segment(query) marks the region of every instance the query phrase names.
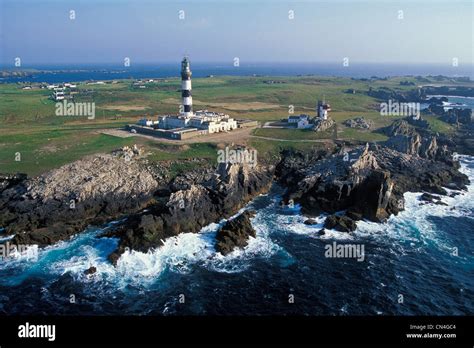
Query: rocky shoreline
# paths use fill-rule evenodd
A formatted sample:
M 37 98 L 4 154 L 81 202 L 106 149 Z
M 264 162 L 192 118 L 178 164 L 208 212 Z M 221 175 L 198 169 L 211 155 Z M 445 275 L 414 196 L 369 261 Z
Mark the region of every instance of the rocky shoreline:
M 312 156 L 301 153 L 287 153 L 276 169 L 276 175 L 280 184 L 288 188 L 283 203 L 293 202 L 301 205 L 303 214 L 310 217 L 326 213 L 331 214 L 324 227 L 346 232 L 354 231 L 357 225 L 351 222 L 363 219 L 382 223 L 391 215 L 404 209 L 404 193 L 409 191 L 446 195 L 445 187 L 455 190 L 465 190 L 469 181 L 466 175 L 459 172 L 459 163 L 453 160 L 451 152 L 446 145 L 439 146 L 435 136 L 423 136 L 405 120 L 395 122 L 387 131 L 391 137 L 383 144 L 374 144 L 341 149 L 336 154 Z M 342 211 L 346 212 L 342 217 L 334 214 Z
M 156 194 L 156 203 L 146 210 L 129 216 L 126 221 L 116 229 L 106 234 L 108 236 L 118 237 L 120 240 L 118 249 L 109 256 L 110 261 L 115 264 L 120 256 L 127 248 L 145 252 L 152 248 L 160 247 L 166 238 L 174 236 L 184 232 L 197 232 L 211 223 L 218 222 L 233 215 L 256 196 L 269 190 L 272 182 L 273 172 L 273 166 L 258 166 L 254 167 L 244 163 L 240 164 L 220 163 L 217 167 L 215 172 L 210 171 L 201 176 L 181 175 L 172 180 L 166 189 L 162 190 Z
M 36 244 L 42 247 L 68 238 L 77 233 L 82 231 L 89 225 L 99 225 L 111 220 L 119 218 L 131 212 L 140 210 L 146 207 L 153 199 L 153 192 L 158 188 L 159 184 L 150 173 L 146 171 L 131 158 L 108 154 L 101 154 L 88 157 L 51 171 L 41 176 L 29 179 L 23 176 L 21 181 L 16 177 L 3 177 L 0 199 L 0 226 L 4 227 L 6 235 L 15 235 L 12 242 L 16 244 Z
M 119 237 L 119 248 L 108 257 L 114 264 L 127 248 L 140 251 L 147 251 L 151 248 L 159 247 L 165 239 L 183 232 L 197 232 L 204 226 L 230 217 L 256 196 L 269 190 L 272 182 L 274 166 L 262 166 L 244 163 L 220 163 L 214 168 L 203 166 L 189 172 L 177 175 L 170 181 L 159 182 L 156 178 L 162 178 L 141 160 L 139 154 L 126 148 L 113 153 L 91 156 L 64 166 L 36 178 L 29 179 L 22 175 L 0 176 L 0 224 L 4 229 L 4 235 L 14 235 L 11 243 L 44 247 L 66 239 L 84 230 L 90 225 L 100 225 L 110 221 L 125 218 L 113 230 L 101 236 Z
M 114 265 L 126 250 L 146 251 L 162 246 L 164 239 L 186 232 L 198 232 L 205 226 L 233 216 L 257 195 L 268 192 L 274 181 L 288 189 L 283 197 L 283 204 L 300 203 L 303 214 L 309 218 L 325 213 L 329 215 L 323 227 L 344 232 L 355 231 L 357 221 L 363 219 L 380 222 L 404 209 L 403 194 L 408 191 L 424 192 L 426 202 L 439 202 L 438 197 L 446 194 L 445 186 L 455 190 L 465 190 L 469 179 L 458 171 L 460 165 L 453 159 L 449 139 L 442 139 L 408 120 L 399 120 L 383 131 L 391 138 L 384 143 L 360 145 L 340 145 L 334 150 L 322 150 L 310 152 L 284 151 L 277 165 L 256 165 L 244 163 L 219 163 L 214 166 L 202 166 L 166 181 L 166 175 L 156 175 L 142 159 L 139 149 L 123 149 L 114 153 L 91 156 L 64 166 L 36 178 L 29 179 L 22 175 L 0 176 L 0 226 L 4 227 L 4 235 L 15 235 L 10 243 L 21 244 L 51 245 L 83 231 L 90 225 L 97 225 L 123 218 L 116 227 L 101 235 L 119 238 L 118 248 L 108 256 Z M 224 255 L 247 244 L 249 236 L 256 236 L 250 222 L 253 213 L 246 211 L 225 224 L 216 235 L 216 250 Z

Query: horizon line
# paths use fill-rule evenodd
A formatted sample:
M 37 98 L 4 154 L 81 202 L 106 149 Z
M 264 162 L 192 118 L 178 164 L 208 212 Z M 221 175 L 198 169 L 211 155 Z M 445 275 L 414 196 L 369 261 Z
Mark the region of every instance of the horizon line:
M 122 62 L 39 62 L 35 62 L 24 64 L 19 67 L 14 66 L 14 63 L 0 63 L 0 68 L 10 68 L 15 70 L 19 70 L 27 68 L 34 68 L 34 66 L 48 66 L 52 67 L 57 66 L 112 66 L 121 67 L 125 69 L 129 69 L 136 65 L 170 64 L 171 65 L 180 63 L 180 60 L 172 60 L 140 61 L 135 62 L 132 60 L 131 67 L 124 66 Z M 406 62 L 386 61 L 382 62 L 360 61 L 350 61 L 348 68 L 352 65 L 400 65 L 411 66 L 420 65 L 443 66 L 450 66 L 457 69 L 459 66 L 474 67 L 474 62 L 459 62 L 457 67 L 452 66 L 452 62 Z M 342 66 L 342 62 L 328 61 L 261 61 L 263 60 L 244 61 L 240 60 L 240 65 L 248 66 L 253 64 L 266 65 L 274 65 L 315 64 L 340 65 Z M 200 64 L 217 64 L 224 65 L 229 67 L 233 66 L 232 60 L 225 61 L 201 60 L 200 59 L 194 60 L 190 58 L 191 63 Z

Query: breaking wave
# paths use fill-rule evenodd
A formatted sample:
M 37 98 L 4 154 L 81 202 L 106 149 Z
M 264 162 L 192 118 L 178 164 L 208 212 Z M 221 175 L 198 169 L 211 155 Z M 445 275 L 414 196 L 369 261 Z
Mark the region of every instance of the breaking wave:
M 145 252 L 131 250 L 122 254 L 115 267 L 108 261 L 107 256 L 117 248 L 118 240 L 114 238 L 96 238 L 105 230 L 112 228 L 118 222 L 114 222 L 102 229 L 89 230 L 71 239 L 40 250 L 37 260 L 13 260 L 7 263 L 9 268 L 24 268 L 20 275 L 9 279 L 8 285 L 20 284 L 26 278 L 43 273 L 48 273 L 58 276 L 71 273 L 75 279 L 86 282 L 101 282 L 114 283 L 119 287 L 123 288 L 131 284 L 150 285 L 157 281 L 160 276 L 169 271 L 180 274 L 188 274 L 197 266 L 216 272 L 233 273 L 245 271 L 251 264 L 253 258 L 267 258 L 276 253 L 285 251 L 269 238 L 270 231 L 264 221 L 264 214 L 258 212 L 256 217 L 251 220 L 256 232 L 256 238 L 250 237 L 247 246 L 242 249 L 237 249 L 225 256 L 215 250 L 215 239 L 217 231 L 227 220 L 211 224 L 202 229 L 199 233 L 183 233 L 177 236 L 166 239 L 161 247 Z M 85 271 L 91 267 L 95 267 L 96 271 L 93 275 L 86 275 Z M 238 215 L 245 209 L 253 207 L 251 202 L 247 207 L 238 212 L 231 219 Z
M 420 201 L 420 193 L 405 193 L 405 210 L 382 224 L 359 220 L 355 233 L 343 233 L 326 229 L 326 233 L 321 236 L 317 233 L 323 226 L 326 215 L 315 217 L 315 224 L 307 226 L 298 206 L 292 209 L 279 207 L 283 189 L 276 187 L 267 195 L 261 195 L 242 209 L 253 209 L 257 212 L 251 222 L 256 231 L 256 238 L 250 238 L 247 246 L 224 256 L 214 250 L 216 233 L 226 220 L 206 226 L 198 233 L 184 233 L 166 240 L 162 246 L 146 253 L 134 251 L 125 252 L 119 259 L 115 268 L 106 257 L 117 248 L 117 238 L 97 238 L 103 231 L 114 227 L 119 222 L 113 222 L 101 229 L 92 228 L 66 241 L 38 250 L 36 260 L 20 257 L 0 263 L 0 289 L 9 296 L 4 300 L 0 294 L 0 311 L 16 296 L 18 302 L 25 301 L 24 307 L 15 307 L 9 311 L 37 313 L 28 305 L 33 300 L 24 296 L 34 296 L 27 286 L 35 279 L 40 279 L 42 296 L 55 308 L 60 308 L 56 293 L 71 282 L 94 299 L 84 313 L 116 313 L 115 303 L 109 303 L 111 298 L 120 302 L 127 313 L 177 313 L 179 307 L 174 296 L 175 289 L 183 287 L 197 297 L 202 297 L 189 313 L 272 313 L 264 303 L 251 302 L 245 294 L 235 289 L 245 285 L 249 296 L 258 296 L 263 288 L 272 289 L 280 296 L 287 296 L 285 291 L 294 291 L 311 299 L 313 305 L 300 308 L 301 313 L 338 314 L 408 314 L 437 313 L 454 314 L 474 311 L 474 304 L 467 299 L 473 291 L 472 276 L 473 261 L 470 234 L 474 221 L 474 157 L 461 156 L 461 170 L 472 180 L 467 191 L 459 194 L 447 188 L 448 195 L 441 198 L 446 205 L 438 205 Z M 363 243 L 366 247 L 366 263 L 329 260 L 324 257 L 324 245 L 333 240 L 342 243 Z M 411 307 L 396 307 L 390 297 L 396 298 L 398 293 L 411 294 L 417 303 Z M 363 286 L 375 303 L 367 304 L 361 295 Z M 423 299 L 420 294 L 436 291 L 436 297 Z M 97 271 L 89 276 L 84 273 L 92 266 Z M 156 304 L 151 307 L 146 295 L 152 296 Z M 457 248 L 460 256 L 454 257 L 452 252 Z M 222 300 L 222 309 L 215 305 Z M 230 295 L 233 301 L 224 301 Z M 215 302 L 206 302 L 208 297 Z M 11 288 L 11 295 L 5 290 Z

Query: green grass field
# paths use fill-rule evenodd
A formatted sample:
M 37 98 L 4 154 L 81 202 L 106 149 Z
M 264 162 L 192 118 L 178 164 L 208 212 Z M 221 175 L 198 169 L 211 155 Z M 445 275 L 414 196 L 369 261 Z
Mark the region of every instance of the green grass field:
M 166 145 L 139 137 L 122 138 L 101 134 L 99 129 L 118 128 L 144 117 L 155 117 L 159 114 L 177 113 L 180 96 L 180 79 L 157 79 L 155 83 L 147 83 L 145 89 L 132 88 L 132 80 L 124 80 L 98 85 L 79 84 L 75 102 L 94 102 L 96 106 L 96 117 L 92 120 L 83 117 L 55 116 L 55 103 L 49 99 L 50 91 L 43 89 L 22 90 L 22 84 L 0 84 L 0 172 L 24 172 L 34 176 L 92 153 L 107 152 L 117 147 L 138 143 L 151 152 L 150 159 L 154 161 L 196 157 L 214 160 L 216 152 L 215 144 L 195 144 L 191 146 Z M 290 105 L 296 114 L 303 113 L 314 115 L 317 100 L 324 99 L 332 105 L 331 115 L 338 125 L 338 139 L 349 139 L 367 141 L 383 141 L 386 137 L 374 131 L 391 123 L 395 118 L 381 116 L 377 109 L 378 101 L 366 94 L 369 88 L 386 87 L 397 90 L 406 90 L 414 87 L 400 85 L 400 81 L 417 81 L 408 77 L 371 81 L 363 81 L 346 78 L 316 77 L 274 77 L 270 79 L 284 83 L 267 84 L 268 77 L 215 77 L 193 79 L 193 99 L 196 109 L 210 109 L 227 113 L 236 118 L 246 118 L 265 122 L 288 118 Z M 318 145 L 311 140 L 332 139 L 333 131 L 318 133 L 306 130 L 288 129 L 261 129 L 253 130 L 253 135 L 281 140 L 269 140 L 250 138 L 249 143 L 264 153 L 276 154 L 283 148 L 310 148 Z M 348 129 L 342 125 L 342 121 L 362 115 L 374 122 L 374 130 L 365 130 Z M 449 132 L 453 129 L 447 124 L 433 117 L 428 119 L 434 131 Z M 354 89 L 356 94 L 346 93 L 346 89 Z

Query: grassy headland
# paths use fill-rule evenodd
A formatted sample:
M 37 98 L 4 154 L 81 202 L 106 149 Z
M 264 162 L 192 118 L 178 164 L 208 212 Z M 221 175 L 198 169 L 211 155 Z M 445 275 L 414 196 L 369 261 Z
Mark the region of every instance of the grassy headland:
M 174 159 L 203 158 L 213 160 L 216 156 L 216 144 L 206 143 L 183 145 L 160 144 L 159 139 L 155 140 L 139 137 L 124 138 L 103 134 L 100 130 L 118 128 L 144 117 L 155 118 L 158 114 L 177 113 L 180 96 L 180 80 L 176 78 L 166 79 L 157 79 L 141 88 L 133 87 L 133 80 L 119 80 L 102 84 L 78 84 L 78 92 L 75 97 L 75 102 L 96 102 L 95 119 L 90 120 L 85 117 L 55 116 L 55 102 L 49 99 L 51 92 L 46 89 L 22 89 L 26 84 L 0 84 L 0 172 L 24 172 L 34 176 L 92 153 L 105 152 L 124 145 L 141 144 L 151 153 L 150 160 L 155 161 Z M 386 79 L 362 79 L 305 76 L 301 77 L 229 77 L 193 78 L 194 109 L 210 109 L 227 113 L 234 117 L 257 120 L 262 123 L 287 118 L 290 105 L 294 107 L 294 114 L 304 113 L 314 115 L 317 100 L 325 99 L 332 107 L 331 117 L 337 122 L 338 139 L 369 141 L 380 141 L 386 138 L 376 130 L 391 123 L 396 117 L 381 116 L 378 110 L 380 101 L 366 94 L 370 88 L 375 89 L 383 87 L 396 91 L 407 91 L 421 84 L 416 77 L 397 77 Z M 274 155 L 283 148 L 309 148 L 322 145 L 321 140 L 334 138 L 334 131 L 318 133 L 306 130 L 288 129 L 269 129 L 257 128 L 245 141 L 261 153 Z M 375 124 L 370 131 L 345 127 L 341 122 L 361 115 Z M 433 117 L 426 117 L 433 129 L 440 132 L 452 132 L 451 126 Z M 435 79 L 423 78 L 423 84 L 440 83 Z M 402 81 L 415 84 L 401 84 Z

